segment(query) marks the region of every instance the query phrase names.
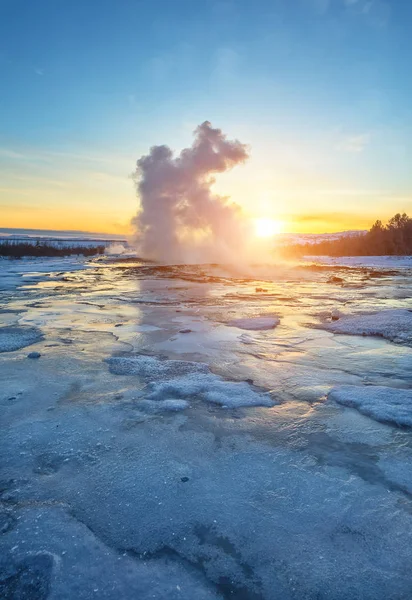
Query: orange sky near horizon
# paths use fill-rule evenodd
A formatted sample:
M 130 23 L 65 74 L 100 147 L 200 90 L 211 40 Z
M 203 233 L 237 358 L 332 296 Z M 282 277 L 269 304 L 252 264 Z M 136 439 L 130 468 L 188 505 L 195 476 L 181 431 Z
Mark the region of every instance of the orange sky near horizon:
M 138 201 L 134 184 L 130 176 L 137 157 L 147 152 L 146 144 L 125 153 L 114 154 L 90 149 L 86 152 L 75 148 L 69 151 L 22 147 L 0 148 L 0 158 L 4 160 L 0 189 L 0 227 L 38 229 L 86 231 L 127 235 L 132 233 L 131 221 L 137 211 Z M 300 156 L 297 150 L 286 160 L 279 148 L 258 136 L 253 143 L 248 161 L 232 170 L 217 176 L 213 190 L 241 206 L 248 219 L 271 219 L 282 222 L 282 233 L 322 233 L 361 229 L 369 229 L 377 218 L 385 222 L 397 212 L 412 212 L 412 196 L 406 187 L 393 188 L 377 186 L 371 189 L 354 178 L 331 172 L 323 166 L 327 154 L 326 149 L 313 166 L 310 162 L 311 153 L 306 148 Z M 178 141 L 178 148 L 191 144 L 192 129 L 192 124 L 184 129 Z M 247 139 L 253 136 L 248 131 L 243 137 Z
M 70 210 L 65 207 L 59 210 L 41 207 L 21 206 L 17 209 L 3 206 L 1 210 L 1 227 L 21 229 L 70 230 L 93 232 L 120 234 L 127 236 L 133 233 L 131 222 L 134 213 L 124 211 L 120 214 L 113 215 L 107 212 L 102 214 L 89 207 L 75 210 Z M 272 218 L 281 223 L 281 233 L 321 233 L 369 229 L 375 220 L 379 217 L 385 223 L 393 214 L 365 215 L 339 213 L 303 215 L 292 215 L 271 213 L 267 215 L 248 215 L 252 218 Z

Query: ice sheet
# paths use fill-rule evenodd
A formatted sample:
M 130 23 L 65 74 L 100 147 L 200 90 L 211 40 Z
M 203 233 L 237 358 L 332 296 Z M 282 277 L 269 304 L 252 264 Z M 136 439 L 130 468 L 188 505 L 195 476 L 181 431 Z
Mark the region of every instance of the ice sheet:
M 249 268 L 214 265 L 151 265 L 105 258 L 68 276 L 58 270 L 51 276 L 33 263 L 24 278 L 31 285 L 0 290 L 0 318 L 11 327 L 37 329 L 44 334 L 33 349 L 41 353 L 41 360 L 27 360 L 28 350 L 0 353 L 0 558 L 0 596 L 13 597 L 14 590 L 24 597 L 27 581 L 41 598 L 73 600 L 136 598 L 275 600 L 409 599 L 412 586 L 412 518 L 411 501 L 412 429 L 407 425 L 409 403 L 404 397 L 412 388 L 412 347 L 368 335 L 335 335 L 315 324 L 338 315 L 332 325 L 368 314 L 402 310 L 402 324 L 411 301 L 412 273 L 405 269 L 401 273 L 329 266 L 266 266 Z M 229 321 L 277 315 L 281 322 L 274 332 L 227 327 Z M 346 398 L 364 399 L 355 409 L 331 398 L 349 386 L 356 386 Z M 326 282 L 334 276 L 345 280 L 337 286 Z
M 228 325 L 242 329 L 247 330 L 267 330 L 274 329 L 280 322 L 279 318 L 275 317 L 253 317 L 249 318 L 245 318 L 235 319 L 228 322 Z

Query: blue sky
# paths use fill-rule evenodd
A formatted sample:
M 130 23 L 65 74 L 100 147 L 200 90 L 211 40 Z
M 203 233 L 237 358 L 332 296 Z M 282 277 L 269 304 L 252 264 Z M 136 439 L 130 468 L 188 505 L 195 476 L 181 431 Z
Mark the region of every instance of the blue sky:
M 252 147 L 249 163 L 222 177 L 215 187 L 243 205 L 247 213 L 281 219 L 288 230 L 335 230 L 366 225 L 376 217 L 385 218 L 398 210 L 412 213 L 412 109 L 411 42 L 412 4 L 409 0 L 239 0 L 93 0 L 0 0 L 0 74 L 2 85 L 0 100 L 0 226 L 68 228 L 125 232 L 138 204 L 130 177 L 136 159 L 152 145 L 166 143 L 177 150 L 190 143 L 193 129 L 206 119 Z

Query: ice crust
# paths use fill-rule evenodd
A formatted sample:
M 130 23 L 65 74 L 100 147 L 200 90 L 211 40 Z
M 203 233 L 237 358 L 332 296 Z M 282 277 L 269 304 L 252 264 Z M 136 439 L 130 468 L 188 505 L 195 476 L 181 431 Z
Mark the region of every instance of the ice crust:
M 168 360 L 160 360 L 154 357 L 141 355 L 132 357 L 114 357 L 107 359 L 110 371 L 118 375 L 138 375 L 147 382 L 149 393 L 144 396 L 148 401 L 156 401 L 160 403 L 169 402 L 199 398 L 203 401 L 230 408 L 253 406 L 273 406 L 274 402 L 267 393 L 256 391 L 246 382 L 234 382 L 226 381 L 211 372 L 206 364 L 188 361 Z M 181 410 L 177 405 L 169 404 L 176 410 Z
M 88 268 L 87 260 L 83 257 L 72 256 L 70 257 L 57 259 L 53 258 L 24 258 L 20 260 L 16 260 L 0 257 L 0 270 L 1 274 L 0 281 L 0 291 L 5 290 L 12 290 L 27 284 L 61 278 L 65 273 L 83 270 Z
M 42 335 L 41 331 L 35 328 L 14 326 L 7 326 L 5 327 L 0 327 L 0 353 L 11 352 L 18 350 L 36 343 L 42 340 Z
M 396 343 L 402 344 L 412 345 L 412 310 L 404 309 L 390 309 L 373 313 L 347 316 L 335 321 L 324 325 L 324 328 L 334 333 L 354 335 L 358 335 L 379 336 Z
M 0 539 L 0 553 L 4 558 L 3 575 L 37 553 L 50 555 L 57 572 L 51 577 L 47 564 L 41 568 L 42 578 L 50 577 L 51 600 L 81 598 L 101 597 L 109 599 L 138 597 L 147 600 L 154 598 L 234 598 L 276 600 L 361 598 L 365 600 L 383 600 L 387 598 L 407 598 L 412 580 L 404 565 L 411 563 L 412 551 L 408 540 L 412 534 L 412 521 L 408 512 L 400 510 L 398 494 L 391 494 L 381 485 L 371 485 L 343 467 L 319 466 L 306 451 L 278 447 L 252 440 L 246 435 L 218 435 L 218 431 L 188 427 L 178 414 L 173 422 L 152 421 L 127 430 L 118 419 L 121 413 L 108 406 L 96 405 L 86 412 L 80 407 L 71 407 L 70 412 L 46 414 L 12 428 L 0 441 L 5 473 L 10 473 L 18 460 L 20 481 L 6 480 L 8 506 L 15 505 L 9 530 Z M 37 499 L 33 507 L 26 507 L 27 499 Z M 58 425 L 59 435 L 50 436 Z
M 129 357 L 112 357 L 107 360 L 111 372 L 118 375 L 136 375 L 146 379 L 161 378 L 171 378 L 196 373 L 208 373 L 209 369 L 206 364 L 189 361 L 171 360 L 161 360 L 154 357 L 143 355 Z
M 378 386 L 363 386 L 365 387 L 347 385 L 334 388 L 329 394 L 329 398 L 340 404 L 357 409 L 361 413 L 381 422 L 386 422 L 401 426 L 412 427 L 412 390 L 401 389 Z
M 388 411 L 400 412 L 393 402 L 412 387 L 412 348 L 369 337 L 339 337 L 308 325 L 321 311 L 325 318 L 339 308 L 373 313 L 385 307 L 409 308 L 412 272 L 368 279 L 363 272 L 347 272 L 344 277 L 353 287 L 337 288 L 331 297 L 324 270 L 304 273 L 267 271 L 268 280 L 244 280 L 220 267 L 156 269 L 142 274 L 137 267 L 113 268 L 105 264 L 74 275 L 75 285 L 61 281 L 55 290 L 52 282 L 61 275 L 34 274 L 34 260 L 25 278 L 31 285 L 0 293 L 3 325 L 39 327 L 48 341 L 32 349 L 42 351 L 40 361 L 25 359 L 30 350 L 0 354 L 0 597 L 22 600 L 213 600 L 410 600 L 412 587 L 412 457 L 411 428 L 386 422 Z M 331 399 L 335 391 L 349 386 L 358 386 L 351 395 L 375 394 L 366 407 L 385 412 L 385 423 Z M 229 320 L 241 316 L 282 314 L 282 326 L 274 332 L 244 331 L 226 326 Z M 263 388 L 283 402 L 268 410 L 253 406 L 256 398 L 270 400 Z M 245 405 L 251 408 L 224 411 L 218 406 Z M 270 295 L 250 293 L 258 286 L 270 289 Z M 376 386 L 385 387 L 385 395 L 377 403 Z M 193 331 L 187 336 L 176 333 L 186 327 Z M 118 298 L 137 298 L 136 305 Z M 334 386 L 329 402 L 322 401 Z M 407 402 L 400 413 L 407 417 Z
M 143 400 L 138 403 L 137 407 L 145 412 L 151 413 L 164 412 L 179 412 L 184 410 L 190 406 L 189 402 L 185 400 L 179 399 L 171 399 L 155 401 L 148 399 L 147 400 Z
M 274 329 L 280 323 L 280 319 L 276 317 L 253 317 L 249 318 L 241 318 L 232 320 L 228 322 L 229 326 L 235 327 L 246 330 L 267 330 Z
M 275 404 L 268 394 L 255 392 L 248 383 L 240 382 L 227 382 L 212 374 L 195 374 L 176 378 L 167 382 L 150 384 L 152 391 L 148 397 L 155 400 L 159 400 L 170 397 L 177 397 L 189 399 L 198 396 L 204 401 L 225 407 L 230 408 L 253 406 L 265 406 L 270 407 Z
M 14 547 L 14 552 L 6 553 L 0 542 L 3 552 L 0 561 L 0 598 L 14 600 L 89 600 L 93 598 L 119 600 L 153 599 L 190 600 L 214 600 L 221 597 L 201 573 L 192 568 L 161 556 L 148 560 L 137 560 L 133 553 L 120 553 L 109 548 L 80 521 L 69 515 L 59 506 L 52 508 L 25 509 L 20 511 L 18 522 L 13 522 L 8 533 L 8 545 Z M 22 538 L 25 542 L 26 553 L 20 546 Z

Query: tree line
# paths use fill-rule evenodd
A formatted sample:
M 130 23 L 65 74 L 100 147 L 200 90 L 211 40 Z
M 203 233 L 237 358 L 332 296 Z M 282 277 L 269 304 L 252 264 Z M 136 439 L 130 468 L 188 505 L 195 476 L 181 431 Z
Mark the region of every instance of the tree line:
M 105 254 L 105 245 L 87 246 L 74 246 L 59 247 L 43 242 L 38 241 L 34 244 L 29 242 L 16 242 L 5 240 L 7 241 L 0 241 L 0 256 L 13 258 L 34 257 L 63 257 L 75 255 L 89 256 Z
M 379 219 L 374 223 L 368 232 L 343 236 L 338 239 L 313 243 L 298 244 L 287 247 L 284 252 L 290 256 L 316 255 L 341 256 L 368 256 L 391 255 L 412 255 L 412 219 L 406 214 L 397 213 L 385 226 Z

